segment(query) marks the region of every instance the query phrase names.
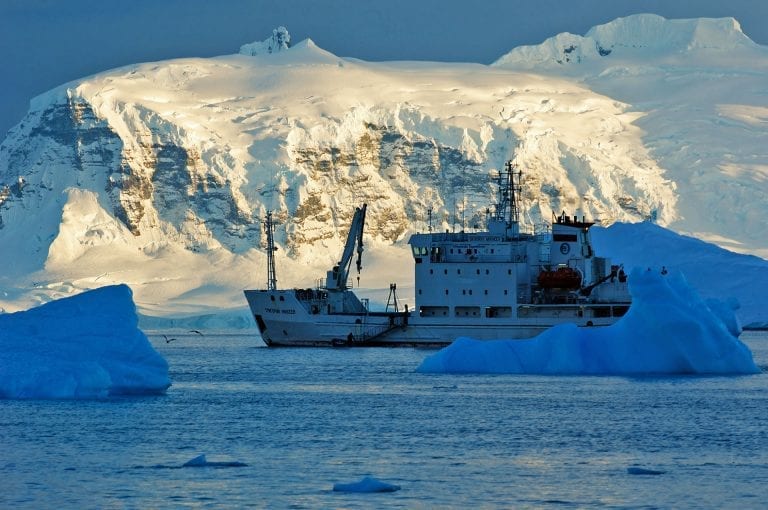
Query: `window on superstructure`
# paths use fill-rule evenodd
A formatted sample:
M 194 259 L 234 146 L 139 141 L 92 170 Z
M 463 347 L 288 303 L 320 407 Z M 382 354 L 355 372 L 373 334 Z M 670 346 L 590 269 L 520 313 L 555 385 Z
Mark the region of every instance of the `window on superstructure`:
M 449 290 L 447 289 L 445 289 L 445 294 L 448 295 L 449 294 Z
M 433 274 L 433 269 L 431 269 L 429 270 L 430 274 Z
M 462 291 L 463 296 L 464 295 L 466 295 L 466 291 L 464 288 Z
M 448 273 L 447 269 L 444 269 L 444 274 L 447 275 Z
M 476 271 L 476 274 L 480 275 L 478 274 L 480 274 L 480 270 L 478 268 Z
M 461 269 L 457 269 L 457 274 L 461 274 Z
M 487 268 L 485 271 L 486 276 L 487 275 L 489 274 L 489 270 Z
M 506 288 L 504 291 L 504 295 L 508 295 L 508 291 Z
M 512 273 L 511 269 L 508 269 L 508 275 L 511 275 Z
M 486 288 L 484 291 L 485 296 L 486 295 L 488 295 L 488 291 Z
M 469 295 L 472 295 L 472 289 L 469 289 Z

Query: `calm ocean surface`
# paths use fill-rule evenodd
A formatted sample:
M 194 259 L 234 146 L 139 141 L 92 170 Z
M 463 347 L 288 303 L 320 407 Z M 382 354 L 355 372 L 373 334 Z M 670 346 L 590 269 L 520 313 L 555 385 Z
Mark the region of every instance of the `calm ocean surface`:
M 754 376 L 665 378 L 423 375 L 414 370 L 430 351 L 410 349 L 267 349 L 257 340 L 243 335 L 174 335 L 179 339 L 167 345 L 159 335 L 149 335 L 158 350 L 169 361 L 173 383 L 166 396 L 110 399 L 105 401 L 0 401 L 0 508 L 698 508 L 768 508 L 768 333 L 742 334 L 763 373 Z M 365 474 L 402 487 L 397 493 L 347 494 L 332 491 L 333 484 L 359 481 Z M 246 463 L 246 467 L 179 467 L 201 453 L 211 461 Z M 628 475 L 629 466 L 664 471 L 659 475 Z

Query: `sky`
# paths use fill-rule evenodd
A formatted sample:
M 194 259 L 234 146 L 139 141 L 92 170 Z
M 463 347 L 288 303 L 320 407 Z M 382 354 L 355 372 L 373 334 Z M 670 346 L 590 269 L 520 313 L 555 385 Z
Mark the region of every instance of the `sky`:
M 319 46 L 339 56 L 373 61 L 390 60 L 424 60 L 490 63 L 518 45 L 535 44 L 561 32 L 584 34 L 593 26 L 632 14 L 650 12 L 669 18 L 734 17 L 740 22 L 745 33 L 759 44 L 768 45 L 768 2 L 757 0 L 481 0 L 388 0 L 384 3 L 359 0 L 130 0 L 0 0 L 0 138 L 25 115 L 31 98 L 65 82 L 124 65 L 182 57 L 205 57 L 236 53 L 242 44 L 266 38 L 276 26 L 287 26 L 294 43 L 309 37 Z

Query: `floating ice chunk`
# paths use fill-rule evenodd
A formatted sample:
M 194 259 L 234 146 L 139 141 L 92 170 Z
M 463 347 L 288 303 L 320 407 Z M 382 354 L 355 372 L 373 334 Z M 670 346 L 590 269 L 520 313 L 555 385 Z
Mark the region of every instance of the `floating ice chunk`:
M 182 465 L 182 467 L 245 467 L 248 465 L 242 462 L 232 461 L 207 461 L 205 454 L 201 454 Z
M 717 311 L 711 309 L 686 282 L 683 276 L 676 272 L 663 276 L 656 272 L 635 270 L 628 279 L 634 302 L 626 315 L 612 326 L 597 328 L 580 328 L 573 324 L 560 324 L 529 340 L 480 341 L 461 337 L 450 345 L 425 359 L 417 370 L 426 373 L 515 373 L 538 374 L 751 374 L 760 372 L 748 348 L 735 335 L 739 328 L 733 313 L 734 305 L 711 304 Z
M 201 467 L 207 465 L 206 455 L 202 454 L 194 458 L 183 464 L 183 467 Z
M 660 475 L 665 473 L 665 471 L 656 470 L 638 467 L 627 467 L 627 473 L 631 475 Z
M 400 490 L 400 486 L 387 483 L 371 477 L 366 476 L 359 481 L 345 484 L 341 483 L 334 484 L 333 491 L 342 492 L 368 493 L 379 492 L 392 492 Z
M 137 328 L 137 316 L 130 288 L 124 284 L 99 288 L 74 296 L 54 301 L 30 310 L 11 314 L 0 314 L 0 398 L 103 398 L 111 395 L 128 394 L 162 394 L 170 385 L 167 361 L 156 352 L 145 335 Z

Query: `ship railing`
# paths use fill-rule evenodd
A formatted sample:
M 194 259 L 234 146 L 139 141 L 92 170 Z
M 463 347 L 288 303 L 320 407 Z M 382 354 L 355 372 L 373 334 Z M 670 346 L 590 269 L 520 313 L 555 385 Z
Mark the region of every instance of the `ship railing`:
M 390 316 L 390 322 L 386 324 L 371 326 L 362 323 L 359 333 L 355 337 L 355 341 L 360 342 L 367 342 L 382 336 L 395 329 L 403 327 L 407 325 L 407 312 L 402 312 Z

